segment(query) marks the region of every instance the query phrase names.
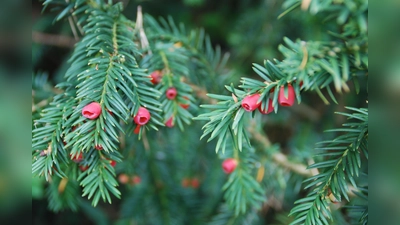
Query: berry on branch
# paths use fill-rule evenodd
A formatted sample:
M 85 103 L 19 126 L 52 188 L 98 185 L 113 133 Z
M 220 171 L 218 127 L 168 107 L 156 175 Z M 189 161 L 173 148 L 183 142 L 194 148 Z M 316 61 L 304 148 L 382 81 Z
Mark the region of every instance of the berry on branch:
M 260 113 L 264 114 L 268 114 L 272 112 L 274 110 L 272 99 L 270 99 L 268 103 L 268 105 L 263 111 L 261 104 L 258 108 L 258 109 L 260 112 Z
M 174 117 L 172 116 L 166 121 L 165 125 L 168 127 L 172 128 L 174 125 Z
M 159 70 L 155 70 L 157 71 L 153 71 L 150 75 L 150 81 L 155 85 L 159 83 L 160 83 L 162 76 L 162 72 Z
M 246 96 L 242 101 L 242 106 L 246 111 L 251 112 L 258 108 L 261 104 L 261 102 L 257 103 L 260 97 L 260 94 L 256 93 L 258 94 L 249 95 L 251 96 Z
M 110 160 L 110 165 L 113 167 L 117 166 L 116 165 L 116 161 L 112 160 Z
M 97 118 L 98 118 L 102 111 L 101 105 L 100 104 L 96 102 L 93 102 L 83 107 L 82 111 L 82 115 L 87 118 L 93 120 Z
M 95 145 L 95 149 L 98 150 L 103 150 L 103 149 L 102 145 Z
M 149 121 L 151 117 L 149 112 L 146 108 L 142 107 L 140 107 L 137 114 L 136 114 L 134 118 L 134 122 L 139 125 L 144 125 Z
M 127 184 L 129 180 L 129 176 L 127 176 L 127 175 L 123 173 L 119 175 L 118 178 L 119 182 L 122 184 Z
M 295 100 L 295 92 L 293 86 L 290 84 L 288 84 L 287 90 L 288 88 L 287 97 L 285 95 L 285 90 L 284 86 L 281 86 L 280 91 L 279 89 L 278 101 L 281 106 L 285 106 L 286 107 L 291 106 L 294 104 Z
M 198 179 L 197 178 L 193 178 L 191 181 L 191 186 L 196 189 L 198 188 L 200 184 Z
M 170 87 L 172 88 L 167 89 L 166 93 L 166 97 L 171 100 L 175 99 L 175 98 L 177 95 L 177 91 L 175 87 Z
M 229 174 L 233 172 L 237 166 L 238 163 L 236 159 L 231 158 L 227 158 L 229 159 L 224 160 L 222 164 L 223 171 L 227 174 Z
M 132 185 L 139 184 L 141 183 L 141 180 L 140 176 L 135 175 L 135 176 L 132 177 L 131 182 Z

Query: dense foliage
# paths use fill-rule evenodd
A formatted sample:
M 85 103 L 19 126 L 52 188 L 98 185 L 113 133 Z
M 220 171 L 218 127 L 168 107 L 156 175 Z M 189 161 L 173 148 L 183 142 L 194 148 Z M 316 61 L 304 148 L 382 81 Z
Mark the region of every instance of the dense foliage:
M 118 217 L 111 220 L 119 224 L 262 224 L 270 221 L 281 224 L 368 224 L 367 196 L 368 120 L 366 85 L 368 70 L 368 31 L 367 26 L 368 2 L 362 0 L 324 1 L 286 0 L 283 5 L 284 11 L 275 17 L 283 19 L 295 13 L 305 14 L 318 20 L 311 22 L 303 19 L 304 24 L 320 29 L 322 39 L 307 40 L 284 38 L 284 44 L 278 46 L 280 59 L 266 59 L 262 64 L 254 62 L 252 68 L 257 76 L 244 76 L 237 71 L 247 71 L 245 64 L 236 64 L 234 60 L 247 61 L 242 48 L 259 36 L 258 32 L 240 33 L 250 27 L 243 25 L 260 23 L 264 13 L 254 13 L 253 17 L 247 16 L 254 8 L 245 13 L 246 19 L 237 24 L 231 39 L 233 59 L 219 47 L 215 47 L 204 29 L 188 29 L 182 24 L 177 24 L 172 17 L 156 19 L 152 15 L 142 13 L 142 7 L 138 6 L 135 21 L 124 15 L 124 9 L 133 3 L 93 0 L 47 0 L 43 2 L 45 11 L 51 9 L 57 11 L 54 21 L 66 21 L 77 41 L 67 63 L 63 62 L 62 77 L 53 76 L 50 80 L 46 72 L 34 71 L 32 91 L 33 98 L 32 165 L 33 181 L 33 193 L 36 198 L 47 196 L 48 209 L 55 212 L 66 210 L 82 211 L 97 224 L 114 223 L 101 211 L 107 211 L 107 203 L 119 206 Z M 333 121 L 335 111 L 349 120 L 345 123 Z M 328 134 L 321 135 L 321 129 L 328 129 Z M 33 57 L 40 58 L 34 47 Z M 338 107 L 325 106 L 335 102 Z M 235 84 L 240 75 L 240 84 Z

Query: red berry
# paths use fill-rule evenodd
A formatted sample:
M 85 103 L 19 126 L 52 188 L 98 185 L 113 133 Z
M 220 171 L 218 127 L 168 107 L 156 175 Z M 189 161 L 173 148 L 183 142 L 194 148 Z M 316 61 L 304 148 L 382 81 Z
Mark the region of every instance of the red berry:
M 132 179 L 131 183 L 133 184 L 137 184 L 141 183 L 141 178 L 138 176 L 136 175 L 132 177 Z
M 155 70 L 157 71 L 153 71 L 150 75 L 150 80 L 154 85 L 158 84 L 161 80 L 162 76 L 162 74 L 160 70 Z
M 185 188 L 189 186 L 190 184 L 190 180 L 188 178 L 184 178 L 184 180 L 183 178 L 181 184 L 183 188 L 184 186 Z
M 245 110 L 250 112 L 253 111 L 258 108 L 261 104 L 261 102 L 257 103 L 260 97 L 260 94 L 252 94 L 254 95 L 246 96 L 242 101 L 242 106 Z
M 80 167 L 79 165 L 79 167 L 82 172 L 86 171 L 86 170 L 90 167 L 86 165 L 86 166 L 81 165 Z
M 175 87 L 170 87 L 172 88 L 167 89 L 166 93 L 166 97 L 171 100 L 175 99 L 175 98 L 177 95 L 177 91 Z
M 288 89 L 287 97 L 285 97 L 285 89 L 282 85 L 279 91 L 278 99 L 278 103 L 282 106 L 291 106 L 294 104 L 295 100 L 295 93 L 294 89 L 291 84 L 288 84 L 287 90 Z
M 188 109 L 190 105 L 189 103 L 185 104 L 183 103 L 178 104 L 184 109 Z M 188 100 L 190 99 L 186 96 L 182 97 L 186 100 Z
M 138 124 L 134 130 L 134 134 L 139 134 L 140 132 L 140 130 L 141 126 L 139 125 Z
M 224 160 L 222 164 L 223 171 L 227 174 L 229 174 L 233 172 L 237 166 L 238 163 L 236 159 L 231 158 L 227 158 L 229 159 Z
M 103 149 L 102 145 L 95 145 L 95 149 L 98 150 L 103 150 Z
M 119 182 L 122 184 L 127 184 L 129 180 L 129 177 L 125 174 L 120 174 L 118 177 Z
M 260 105 L 258 109 L 260 112 L 260 113 L 264 114 L 268 114 L 271 113 L 274 109 L 273 105 L 272 104 L 273 102 L 271 98 L 268 103 L 268 106 L 264 109 L 266 110 L 262 110 L 262 106 Z
M 168 127 L 172 128 L 174 125 L 174 117 L 172 116 L 166 121 L 165 125 Z
M 80 153 L 74 156 L 71 154 L 70 155 L 71 160 L 77 163 L 81 162 L 83 159 L 83 155 L 84 154 Z
M 144 125 L 149 121 L 151 117 L 149 112 L 146 108 L 142 107 L 140 107 L 137 114 L 136 114 L 134 118 L 134 122 L 139 125 Z
M 101 105 L 100 104 L 96 102 L 93 102 L 83 107 L 82 111 L 82 115 L 87 118 L 93 120 L 97 118 L 98 118 L 102 111 Z
M 111 159 L 110 164 L 113 168 L 114 167 L 116 166 L 116 161 L 112 160 Z
M 197 178 L 193 178 L 191 181 L 191 186 L 196 189 L 198 188 L 200 184 L 198 179 Z

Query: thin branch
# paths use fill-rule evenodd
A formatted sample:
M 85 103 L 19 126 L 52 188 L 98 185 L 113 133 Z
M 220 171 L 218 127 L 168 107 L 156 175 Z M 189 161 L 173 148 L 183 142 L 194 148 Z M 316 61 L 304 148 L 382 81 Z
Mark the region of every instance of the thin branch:
M 48 105 L 49 101 L 46 99 L 43 100 L 36 104 L 35 105 L 33 101 L 32 104 L 32 113 L 34 112 L 39 108 L 41 108 L 47 105 Z
M 312 172 L 311 170 L 307 170 L 307 166 L 303 164 L 299 163 L 290 162 L 287 157 L 287 156 L 281 153 L 282 152 L 277 152 L 272 155 L 272 157 L 273 161 L 279 165 L 292 171 L 303 176 L 310 177 L 314 174 Z M 263 135 L 254 129 L 254 126 L 250 126 L 248 130 L 252 137 L 261 144 L 266 147 L 270 147 L 271 143 L 267 136 Z
M 150 49 L 149 42 L 145 33 L 143 26 L 143 17 L 142 10 L 141 6 L 138 6 L 137 9 L 137 16 L 135 30 L 139 33 L 139 37 L 141 45 L 141 48 L 146 50 L 147 48 L 149 54 L 153 54 L 152 53 Z
M 35 43 L 37 43 L 45 45 L 50 45 L 59 47 L 72 48 L 76 42 L 73 38 L 67 36 L 51 34 L 43 33 L 35 31 L 33 31 L 32 34 L 32 41 Z

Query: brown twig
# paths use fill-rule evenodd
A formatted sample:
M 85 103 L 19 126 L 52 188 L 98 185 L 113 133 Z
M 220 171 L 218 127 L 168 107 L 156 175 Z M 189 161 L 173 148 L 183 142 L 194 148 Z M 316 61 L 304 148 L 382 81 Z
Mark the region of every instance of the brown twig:
M 298 174 L 308 177 L 313 176 L 312 171 L 308 170 L 306 165 L 299 163 L 290 162 L 287 157 L 287 156 L 280 152 L 276 152 L 272 156 L 273 161 L 279 165 L 292 171 Z M 252 137 L 261 144 L 266 147 L 270 147 L 271 143 L 267 136 L 262 134 L 258 132 L 254 129 L 254 126 L 250 126 L 248 130 Z

